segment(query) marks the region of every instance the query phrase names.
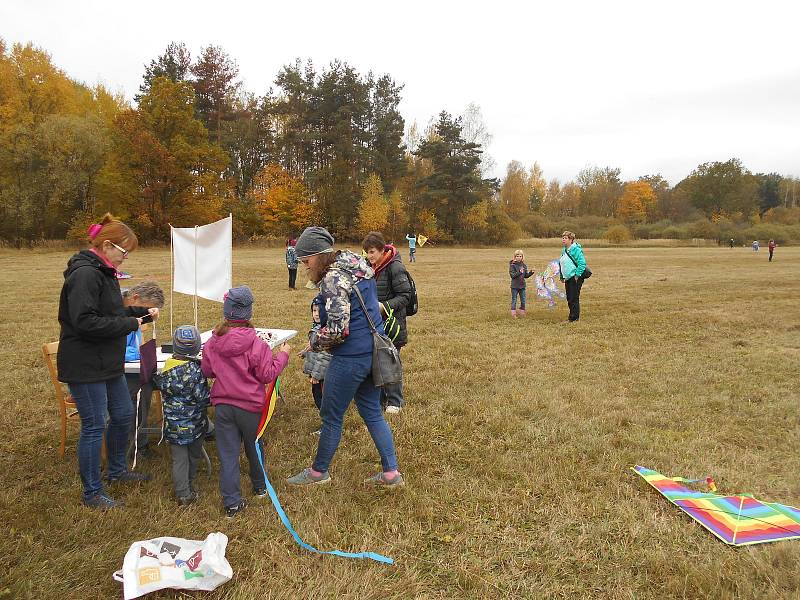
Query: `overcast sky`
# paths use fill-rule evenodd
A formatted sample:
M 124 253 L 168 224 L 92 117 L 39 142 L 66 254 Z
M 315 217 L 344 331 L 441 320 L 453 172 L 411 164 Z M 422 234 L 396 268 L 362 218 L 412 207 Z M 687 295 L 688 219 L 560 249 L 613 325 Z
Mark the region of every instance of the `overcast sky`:
M 739 157 L 751 171 L 800 175 L 800 2 L 617 1 L 506 2 L 378 1 L 221 2 L 160 0 L 155 2 L 4 0 L 0 4 L 0 35 L 9 43 L 30 41 L 51 53 L 54 62 L 70 76 L 89 84 L 100 82 L 132 99 L 139 86 L 145 64 L 162 53 L 171 41 L 184 42 L 195 57 L 205 44 L 219 45 L 238 62 L 245 89 L 260 95 L 270 88 L 280 67 L 297 59 L 312 59 L 318 69 L 339 58 L 362 72 L 388 73 L 404 87 L 400 109 L 408 126 L 415 121 L 422 127 L 442 109 L 460 115 L 471 101 L 479 105 L 493 140 L 488 150 L 497 163 L 495 175 L 502 176 L 509 161 L 540 164 L 546 177 L 570 180 L 586 165 L 619 167 L 625 180 L 659 172 L 674 185 L 700 163 Z

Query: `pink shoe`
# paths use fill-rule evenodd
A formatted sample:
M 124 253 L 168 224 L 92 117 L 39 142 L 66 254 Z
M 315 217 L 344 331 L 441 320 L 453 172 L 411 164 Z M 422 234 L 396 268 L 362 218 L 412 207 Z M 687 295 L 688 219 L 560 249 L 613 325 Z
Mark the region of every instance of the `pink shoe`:
M 526 312 L 525 309 L 519 309 L 518 312 L 520 316 L 526 316 Z
M 512 318 L 517 318 L 517 312 L 514 308 L 513 310 L 512 308 L 511 313 Z

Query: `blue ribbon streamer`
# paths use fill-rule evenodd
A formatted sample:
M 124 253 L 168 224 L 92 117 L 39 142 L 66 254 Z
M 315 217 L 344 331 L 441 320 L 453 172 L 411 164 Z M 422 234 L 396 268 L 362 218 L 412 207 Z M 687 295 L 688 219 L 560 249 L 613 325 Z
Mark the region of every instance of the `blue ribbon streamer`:
M 298 544 L 305 549 L 314 552 L 322 554 L 328 554 L 348 558 L 358 559 L 367 558 L 372 560 L 390 565 L 394 563 L 393 559 L 376 553 L 371 552 L 351 553 L 338 550 L 328 551 L 321 551 L 308 544 L 302 540 L 293 527 L 280 503 L 275 491 L 269 480 L 265 467 L 260 444 L 258 438 L 255 442 L 256 450 L 262 470 L 264 474 L 266 487 L 273 505 L 279 517 L 283 524 Z

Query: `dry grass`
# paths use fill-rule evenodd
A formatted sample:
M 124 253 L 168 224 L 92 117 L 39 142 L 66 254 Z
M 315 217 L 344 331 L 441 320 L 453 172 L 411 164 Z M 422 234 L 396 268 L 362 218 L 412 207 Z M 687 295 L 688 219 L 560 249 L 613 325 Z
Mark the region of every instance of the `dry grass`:
M 57 417 L 39 346 L 57 338 L 56 308 L 67 253 L 0 251 L 2 400 L 6 426 L 0 451 L 0 514 L 7 525 L 0 546 L 0 595 L 16 598 L 120 597 L 120 586 L 110 579 L 132 541 L 163 535 L 198 538 L 218 529 L 229 536 L 228 556 L 236 577 L 208 598 L 497 598 L 501 597 L 694 598 L 797 598 L 800 594 L 800 543 L 789 542 L 738 549 L 728 548 L 675 509 L 627 469 L 638 463 L 672 475 L 713 476 L 722 491 L 753 493 L 766 499 L 800 506 L 800 429 L 797 378 L 800 354 L 800 249 L 779 247 L 774 264 L 744 248 L 590 249 L 587 253 L 595 275 L 583 288 L 583 321 L 564 325 L 565 306 L 549 311 L 533 299 L 527 319 L 509 319 L 507 264 L 512 249 L 452 250 L 425 247 L 411 267 L 421 293 L 421 313 L 410 320 L 411 343 L 405 352 L 408 410 L 392 419 L 402 469 L 410 484 L 397 494 L 381 495 L 362 489 L 360 481 L 377 468 L 377 455 L 354 409 L 348 414 L 343 441 L 332 468 L 333 484 L 317 490 L 290 489 L 283 480 L 310 461 L 315 448 L 316 416 L 308 385 L 295 358 L 285 376 L 286 403 L 280 406 L 267 434 L 267 468 L 290 518 L 305 540 L 324 549 L 371 550 L 393 556 L 396 566 L 314 555 L 296 547 L 268 503 L 253 507 L 232 524 L 222 517 L 215 479 L 202 479 L 203 500 L 192 509 L 179 509 L 171 499 L 167 451 L 144 466 L 157 476 L 149 486 L 120 492 L 128 507 L 104 515 L 81 507 L 73 429 L 65 461 L 57 459 Z M 234 281 L 255 288 L 257 324 L 306 329 L 311 291 L 288 292 L 280 249 L 235 252 Z M 168 252 L 148 249 L 135 253 L 126 267 L 140 278 L 154 277 L 168 287 Z M 526 262 L 543 267 L 556 248 L 528 248 Z M 190 319 L 190 300 L 176 295 L 177 324 Z M 209 326 L 217 320 L 219 305 L 203 303 L 201 325 Z

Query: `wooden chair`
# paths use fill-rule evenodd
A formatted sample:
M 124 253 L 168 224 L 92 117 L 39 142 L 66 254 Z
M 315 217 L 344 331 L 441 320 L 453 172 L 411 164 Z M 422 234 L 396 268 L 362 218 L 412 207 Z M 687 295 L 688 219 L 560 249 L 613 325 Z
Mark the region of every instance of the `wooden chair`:
M 59 408 L 61 423 L 61 441 L 59 453 L 60 457 L 64 458 L 68 422 L 72 422 L 80 424 L 80 418 L 75 404 L 65 385 L 58 380 L 58 375 L 56 365 L 56 358 L 58 351 L 59 342 L 44 343 L 42 348 L 45 361 L 48 368 L 55 393 L 56 400 Z

